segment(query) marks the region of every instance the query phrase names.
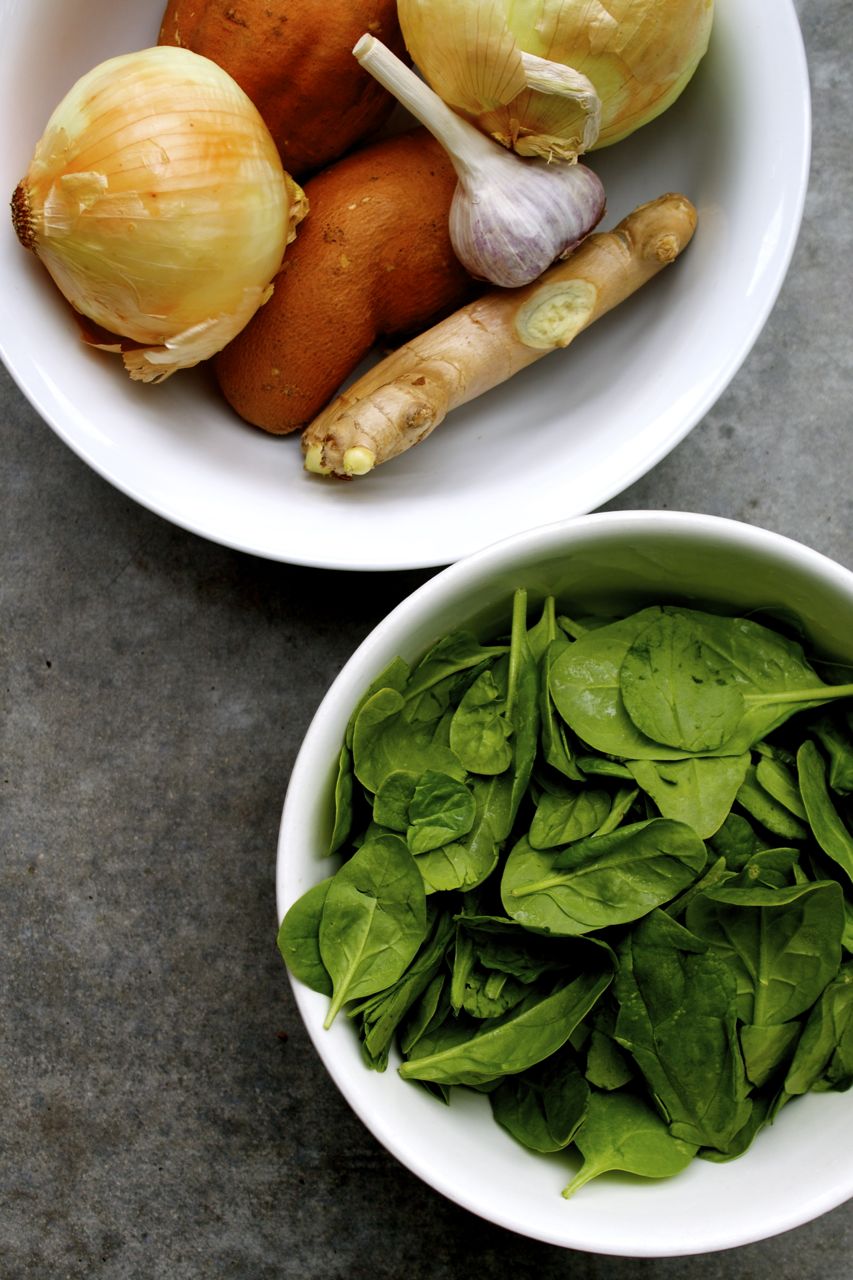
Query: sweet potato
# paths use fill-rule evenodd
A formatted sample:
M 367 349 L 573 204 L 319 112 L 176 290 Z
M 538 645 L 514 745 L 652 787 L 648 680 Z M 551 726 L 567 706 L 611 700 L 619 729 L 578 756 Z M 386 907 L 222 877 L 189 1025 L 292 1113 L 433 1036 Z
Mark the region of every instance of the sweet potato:
M 180 45 L 211 59 L 229 72 L 256 105 L 278 146 L 286 171 L 299 178 L 335 160 L 378 128 L 392 111 L 396 102 L 354 58 L 351 49 L 363 32 L 372 32 L 406 58 L 397 18 L 396 0 L 243 0 L 168 0 L 158 39 L 159 44 Z
M 448 212 L 456 182 L 455 172 L 441 147 L 424 129 L 418 128 L 353 153 L 305 183 L 310 210 L 286 256 L 272 296 L 237 337 L 215 357 L 215 369 L 223 394 L 241 418 L 272 433 L 282 434 L 303 428 L 326 404 L 379 338 L 418 332 L 482 290 L 457 261 L 448 236 Z

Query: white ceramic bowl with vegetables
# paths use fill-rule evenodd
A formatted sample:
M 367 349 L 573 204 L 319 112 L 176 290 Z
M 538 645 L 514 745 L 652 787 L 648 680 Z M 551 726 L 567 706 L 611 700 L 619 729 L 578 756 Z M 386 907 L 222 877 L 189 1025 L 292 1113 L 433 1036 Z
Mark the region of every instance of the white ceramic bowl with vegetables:
M 351 1106 L 379 1141 L 431 1187 L 482 1217 L 538 1240 L 594 1252 L 639 1256 L 691 1254 L 738 1246 L 801 1225 L 853 1196 L 853 963 L 853 573 L 794 541 L 741 523 L 704 515 L 630 512 L 584 516 L 512 537 L 441 572 L 397 607 L 360 646 L 326 695 L 307 733 L 289 783 L 280 832 L 277 886 L 281 945 L 298 1005 L 319 1056 Z
M 806 64 L 792 0 L 716 0 L 710 47 L 685 91 L 660 117 L 618 142 L 584 157 L 604 184 L 608 210 L 599 228 L 609 231 L 638 206 L 669 192 L 682 193 L 698 210 L 696 233 L 673 266 L 580 335 L 569 350 L 552 352 L 460 408 L 424 443 L 349 484 L 306 474 L 297 434 L 284 439 L 248 425 L 223 401 L 208 366 L 181 370 L 158 386 L 131 382 L 117 357 L 87 346 L 43 267 L 17 243 L 10 223 L 0 245 L 5 290 L 0 301 L 0 355 L 40 414 L 83 459 L 116 486 L 165 518 L 216 541 L 274 559 L 309 565 L 371 570 L 445 564 L 523 528 L 589 511 L 624 488 L 670 451 L 705 414 L 735 373 L 765 323 L 787 269 L 800 223 L 808 170 L 811 119 Z M 156 43 L 165 0 L 141 0 L 130 7 L 103 0 L 76 0 L 58 10 L 53 0 L 0 1 L 5 36 L 0 56 L 0 101 L 15 124 L 0 141 L 0 176 L 10 197 L 26 172 L 50 114 L 73 83 L 106 59 Z M 494 382 L 493 370 L 481 369 L 484 389 Z M 81 198 L 96 194 L 91 184 L 73 190 Z M 429 61 L 430 39 L 418 55 Z

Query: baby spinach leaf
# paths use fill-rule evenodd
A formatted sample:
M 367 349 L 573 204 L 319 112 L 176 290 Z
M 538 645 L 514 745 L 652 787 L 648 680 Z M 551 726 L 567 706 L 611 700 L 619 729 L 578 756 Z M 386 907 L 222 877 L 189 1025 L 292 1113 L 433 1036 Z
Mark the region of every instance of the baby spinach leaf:
M 371 792 L 376 793 L 387 776 L 394 771 L 403 770 L 420 774 L 430 768 L 463 779 L 464 771 L 446 741 L 448 718 L 443 716 L 438 720 L 413 723 L 406 718 L 406 701 L 402 694 L 390 688 L 382 688 L 375 693 L 361 706 L 353 730 L 353 760 L 355 776 Z
M 737 801 L 748 813 L 768 831 L 787 840 L 804 840 L 808 835 L 808 828 L 794 816 L 790 808 L 776 800 L 759 782 L 756 766 L 750 765 L 742 785 L 737 794 Z
M 842 966 L 836 978 L 826 988 L 810 1013 L 785 1080 L 784 1089 L 788 1095 L 802 1094 L 808 1091 L 845 1090 L 853 1087 L 853 963 L 849 962 Z
M 814 837 L 821 848 L 845 873 L 849 880 L 853 882 L 853 837 L 844 824 L 831 799 L 826 782 L 826 769 L 819 750 L 810 738 L 802 744 L 797 754 L 797 766 L 800 790 Z
M 468 1040 L 425 1055 L 409 1059 L 400 1066 L 402 1078 L 427 1080 L 447 1084 L 478 1085 L 524 1071 L 554 1053 L 566 1043 L 575 1028 L 591 1010 L 612 979 L 611 972 L 584 974 L 551 994 L 525 1000 L 505 1017 L 484 1025 Z
M 378 825 L 402 834 L 406 833 L 409 821 L 409 806 L 420 776 L 409 770 L 397 769 L 386 774 L 379 785 L 374 797 L 373 808 L 373 818 Z
M 586 1049 L 586 1059 L 585 1074 L 587 1080 L 598 1089 L 608 1092 L 622 1087 L 631 1081 L 634 1074 L 626 1055 L 611 1037 L 597 1028 L 593 1028 Z
M 718 831 L 725 821 L 746 775 L 750 760 L 749 752 L 736 756 L 698 757 L 677 761 L 628 761 L 626 767 L 639 785 L 652 799 L 663 817 L 689 824 L 700 838 L 707 839 Z
M 729 878 L 728 885 L 734 888 L 760 887 L 781 889 L 799 883 L 805 883 L 806 877 L 801 880 L 798 874 L 800 850 L 795 847 L 783 847 L 765 849 L 753 854 L 741 870 Z
M 510 767 L 512 760 L 512 747 L 509 741 L 513 726 L 507 717 L 504 693 L 493 668 L 487 668 L 466 691 L 454 713 L 450 726 L 450 746 L 459 763 L 469 772 L 486 775 L 500 774 Z
M 578 840 L 595 832 L 609 814 L 611 802 L 609 793 L 603 789 L 583 788 L 563 788 L 558 792 L 546 793 L 541 798 L 536 808 L 528 836 L 531 845 L 538 849 L 549 849 Z
M 425 691 L 450 677 L 470 670 L 484 664 L 489 664 L 496 658 L 507 652 L 508 646 L 504 644 L 482 645 L 475 635 L 464 630 L 452 633 L 440 639 L 419 661 L 404 687 L 407 699 L 415 699 Z
M 755 780 L 769 795 L 804 824 L 808 821 L 806 812 L 799 789 L 798 781 L 794 771 L 781 761 L 772 757 L 761 757 L 757 762 L 755 768 Z
M 446 973 L 441 969 L 433 978 L 407 1012 L 399 1036 L 399 1045 L 401 1054 L 408 1057 L 415 1045 L 430 1028 L 444 1021 L 450 1009 Z
M 747 1076 L 753 1085 L 760 1086 L 766 1083 L 779 1069 L 790 1055 L 801 1031 L 800 1023 L 795 1021 L 766 1026 L 747 1024 L 740 1028 L 740 1038 Z
M 584 1118 L 573 1140 L 584 1160 L 581 1168 L 562 1192 L 567 1199 L 581 1187 L 596 1177 L 611 1171 L 621 1171 L 649 1178 L 663 1178 L 673 1176 L 686 1168 L 696 1154 L 696 1146 L 671 1135 L 665 1123 L 647 1102 L 632 1093 L 621 1091 L 607 1093 L 592 1091 Z
M 853 792 L 853 712 L 848 711 L 845 716 L 825 714 L 816 721 L 812 730 L 829 757 L 829 785 L 835 792 L 847 794 Z
M 628 648 L 620 668 L 620 688 L 625 710 L 639 731 L 652 740 L 691 753 L 717 750 L 732 737 L 744 713 L 744 695 L 735 680 L 730 658 L 713 643 L 713 628 L 709 638 L 707 625 L 697 625 L 705 616 L 692 611 L 688 613 L 664 611 L 637 634 Z
M 437 977 L 454 931 L 451 918 L 447 914 L 439 913 L 432 922 L 431 931 L 411 963 L 400 977 L 389 987 L 362 1002 L 352 1013 L 361 1019 L 361 1033 L 363 1053 L 368 1064 L 375 1070 L 384 1071 L 387 1066 L 389 1052 L 395 1033 L 411 1007 Z
M 301 895 L 290 907 L 282 920 L 277 937 L 278 949 L 291 974 L 310 988 L 324 995 L 332 995 L 332 982 L 320 956 L 319 941 L 319 926 L 326 898 L 332 877 L 328 877 Z
M 399 657 L 395 657 L 388 665 L 367 687 L 351 713 L 345 735 L 345 744 L 348 749 L 352 749 L 355 722 L 362 707 L 373 695 L 381 689 L 388 688 L 401 692 L 410 676 L 411 670 L 408 663 Z
M 427 769 L 421 776 L 417 783 L 409 805 L 407 839 L 410 851 L 415 855 L 427 853 L 467 834 L 473 826 L 476 810 L 474 795 L 465 783 L 446 774 Z
M 741 1022 L 765 1026 L 790 1022 L 808 1009 L 837 971 L 841 960 L 841 936 L 844 922 L 843 899 L 840 885 L 831 880 L 779 889 L 760 886 L 741 888 L 725 884 L 710 888 L 688 906 L 685 924 L 695 935 L 707 941 L 728 964 L 737 986 L 736 1009 Z
M 589 1096 L 589 1087 L 570 1055 L 561 1052 L 536 1067 L 517 1076 L 509 1076 L 488 1096 L 495 1120 L 518 1141 L 530 1149 L 541 1152 L 553 1152 L 568 1147 L 584 1117 Z
M 539 741 L 539 713 L 540 691 L 539 669 L 528 644 L 526 625 L 526 592 L 519 590 L 514 594 L 506 705 L 506 715 L 512 727 L 512 769 L 511 814 L 514 820 L 531 778 Z
M 729 965 L 700 939 L 659 910 L 644 918 L 627 936 L 618 951 L 619 965 L 613 991 L 619 1004 L 615 1038 L 633 1056 L 666 1119 L 672 1135 L 694 1145 L 712 1147 L 725 1152 L 748 1119 L 751 1107 L 736 1025 L 736 983 Z
M 475 806 L 474 822 L 470 831 L 461 839 L 450 843 L 435 851 L 418 856 L 416 860 L 428 891 L 471 890 L 484 882 L 495 868 L 502 843 L 508 834 L 510 825 L 511 779 L 505 774 L 490 778 L 471 777 L 470 784 Z
M 550 670 L 550 688 L 553 701 L 559 713 L 570 728 L 587 746 L 603 754 L 632 759 L 680 759 L 686 752 L 665 748 L 638 730 L 624 708 L 620 683 L 620 670 L 624 657 L 635 637 L 654 619 L 660 616 L 660 607 L 652 606 L 625 619 L 585 633 L 556 658 Z
M 336 872 L 328 888 L 319 928 L 319 948 L 322 961 L 332 980 L 333 993 L 325 1023 L 328 1028 L 345 1001 L 371 995 L 397 981 L 416 954 L 427 932 L 426 903 L 422 879 L 408 848 L 399 836 L 388 834 L 375 837 L 367 842 Z
M 499 1017 L 514 1007 L 529 994 L 530 986 L 505 973 L 484 971 L 480 966 L 475 966 L 468 976 L 462 994 L 461 1007 L 472 1016 L 481 1020 L 491 1019 Z
M 796 711 L 853 693 L 853 685 L 826 686 L 804 657 L 801 645 L 752 620 L 665 607 L 660 615 L 634 636 L 620 668 L 620 686 L 625 710 L 641 734 L 677 750 L 737 754 L 786 721 Z
M 703 871 L 707 855 L 703 843 L 687 825 L 660 818 L 628 825 L 606 836 L 594 836 L 571 845 L 555 858 L 533 849 L 525 837 L 516 844 L 507 859 L 501 884 L 502 903 L 508 914 L 529 928 L 573 936 L 599 928 L 633 921 L 674 897 Z
M 730 813 L 721 826 L 708 840 L 713 852 L 724 857 L 729 868 L 736 871 L 746 865 L 750 858 L 764 846 L 748 820 L 741 814 Z
M 571 781 L 584 781 L 584 775 L 574 757 L 567 733 L 567 727 L 557 712 L 550 692 L 550 675 L 553 665 L 570 644 L 564 637 L 557 636 L 550 644 L 540 661 L 540 733 L 541 753 L 543 762 Z
M 713 1163 L 726 1163 L 743 1155 L 749 1148 L 757 1135 L 766 1125 L 770 1124 L 785 1100 L 784 1095 L 777 1085 L 753 1089 L 750 1096 L 752 1105 L 747 1121 L 730 1142 L 725 1152 L 709 1147 L 701 1148 L 697 1154 L 703 1159 Z
M 579 755 L 575 757 L 575 762 L 578 768 L 584 776 L 608 777 L 630 782 L 634 779 L 631 771 L 626 765 L 603 756 L 591 755 Z
M 548 596 L 543 603 L 542 612 L 537 623 L 528 629 L 526 639 L 528 648 L 533 659 L 537 663 L 541 662 L 550 646 L 560 634 L 556 621 L 555 604 L 553 596 Z
M 340 753 L 334 791 L 334 824 L 328 852 L 332 854 L 340 850 L 351 833 L 353 821 L 353 783 L 352 756 L 350 751 L 344 744 Z
M 639 788 L 630 786 L 619 788 L 613 797 L 608 812 L 594 834 L 600 837 L 615 831 L 629 814 L 639 794 Z

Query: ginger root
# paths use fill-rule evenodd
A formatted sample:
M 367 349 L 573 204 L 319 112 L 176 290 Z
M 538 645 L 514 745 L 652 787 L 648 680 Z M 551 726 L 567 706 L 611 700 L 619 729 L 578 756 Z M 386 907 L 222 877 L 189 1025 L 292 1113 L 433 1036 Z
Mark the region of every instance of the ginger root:
M 684 195 L 670 193 L 635 209 L 611 231 L 591 234 L 569 258 L 548 269 L 537 281 L 520 289 L 493 289 L 394 351 L 339 395 L 303 430 L 302 447 L 307 471 L 350 478 L 365 474 L 426 438 L 452 409 L 472 400 L 556 348 L 568 346 L 575 336 L 674 261 L 691 240 L 696 224 L 696 209 Z

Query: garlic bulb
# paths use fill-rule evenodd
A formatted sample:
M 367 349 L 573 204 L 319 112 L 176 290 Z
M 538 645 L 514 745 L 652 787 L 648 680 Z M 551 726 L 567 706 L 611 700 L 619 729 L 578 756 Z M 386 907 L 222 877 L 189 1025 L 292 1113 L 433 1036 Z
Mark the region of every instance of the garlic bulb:
M 449 216 L 449 234 L 455 254 L 472 275 L 502 287 L 520 287 L 538 278 L 554 261 L 569 254 L 603 217 L 606 196 L 600 180 L 587 166 L 517 156 L 498 145 L 453 111 L 379 40 L 365 34 L 353 49 L 356 57 L 443 145 L 459 177 Z
M 714 0 L 511 0 L 398 0 L 398 14 L 407 48 L 423 76 L 443 100 L 505 146 L 523 154 L 571 160 L 590 149 L 620 140 L 667 109 L 684 89 L 706 51 L 712 25 Z M 598 116 L 598 140 L 592 140 Z
M 212 61 L 179 47 L 156 47 L 109 59 L 82 77 L 52 113 L 26 175 L 12 197 L 13 222 L 21 243 L 37 255 L 64 296 L 81 314 L 124 341 L 95 344 L 120 351 L 132 379 L 157 382 L 214 354 L 241 330 L 269 295 L 285 250 L 308 206 L 301 190 L 284 171 L 272 138 L 254 106 L 232 78 Z

